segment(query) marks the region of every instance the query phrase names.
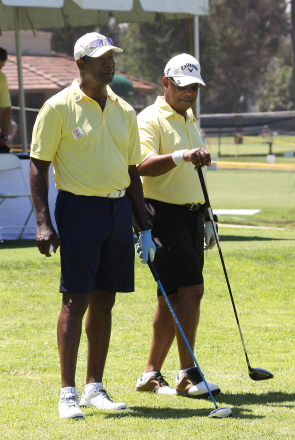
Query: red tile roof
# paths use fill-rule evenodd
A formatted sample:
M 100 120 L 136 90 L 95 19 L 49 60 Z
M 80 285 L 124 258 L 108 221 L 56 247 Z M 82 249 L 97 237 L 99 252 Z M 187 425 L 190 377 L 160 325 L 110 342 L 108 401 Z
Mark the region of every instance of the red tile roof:
M 24 89 L 26 93 L 41 91 L 53 91 L 54 93 L 70 85 L 74 79 L 79 77 L 78 70 L 73 58 L 66 55 L 60 54 L 53 52 L 51 56 L 22 55 L 23 79 Z M 18 89 L 17 60 L 15 55 L 8 55 L 8 59 L 3 69 L 8 81 L 8 85 L 11 92 L 16 92 Z M 125 76 L 130 79 L 135 90 L 142 91 L 146 93 L 154 91 L 157 87 L 156 84 L 116 72 L 118 74 Z

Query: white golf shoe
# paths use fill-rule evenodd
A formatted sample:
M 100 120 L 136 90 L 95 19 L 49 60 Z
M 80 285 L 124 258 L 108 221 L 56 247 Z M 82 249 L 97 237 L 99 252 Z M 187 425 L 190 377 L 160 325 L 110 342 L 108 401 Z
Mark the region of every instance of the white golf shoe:
M 127 408 L 126 403 L 116 403 L 112 401 L 112 400 L 104 389 L 99 386 L 91 391 L 86 393 L 84 389 L 80 402 L 80 406 L 95 407 L 101 410 L 122 410 Z
M 75 392 L 67 391 L 66 391 L 61 393 L 60 402 L 59 400 L 58 409 L 60 418 L 65 419 L 69 418 L 72 419 L 82 419 L 84 418 L 84 414 L 81 410 L 79 406 L 78 400 L 78 396 Z

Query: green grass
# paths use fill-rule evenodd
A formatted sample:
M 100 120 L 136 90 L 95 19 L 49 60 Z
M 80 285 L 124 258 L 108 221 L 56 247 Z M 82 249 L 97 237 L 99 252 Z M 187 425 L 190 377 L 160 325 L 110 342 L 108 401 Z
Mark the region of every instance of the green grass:
M 210 201 L 213 209 L 259 209 L 262 211 L 257 214 L 249 216 L 242 216 L 232 218 L 228 216 L 220 216 L 219 219 L 222 223 L 231 223 L 264 226 L 287 227 L 295 227 L 295 172 L 288 171 L 240 170 L 220 170 L 208 172 L 208 181 Z
M 219 143 L 218 137 L 208 137 L 209 143 L 210 141 L 209 151 L 211 155 L 219 155 L 219 160 L 223 161 L 254 162 L 266 162 L 266 156 L 269 152 L 269 145 L 258 136 L 251 136 L 243 138 L 243 144 L 234 144 L 234 136 L 228 137 L 220 137 L 220 146 Z M 295 159 L 295 136 L 289 136 L 279 135 L 273 137 L 272 153 L 276 155 L 276 163 L 294 163 Z M 294 155 L 293 157 L 289 158 L 284 157 L 285 151 L 292 151 Z
M 220 228 L 221 245 L 252 367 L 266 368 L 275 374 L 275 379 L 255 383 L 249 378 L 244 355 L 217 250 L 208 251 L 204 273 L 206 286 L 197 338 L 196 356 L 208 380 L 220 385 L 222 392 L 217 398 L 218 405 L 232 407 L 233 419 L 213 420 L 207 417 L 214 407 L 211 401 L 134 393 L 135 381 L 144 369 L 151 337 L 151 323 L 155 306 L 155 284 L 148 269 L 136 259 L 136 293 L 118 294 L 113 314 L 113 331 L 104 380 L 108 390 L 115 400 L 128 403 L 128 411 L 108 412 L 86 409 L 86 420 L 77 422 L 58 419 L 57 405 L 60 387 L 59 364 L 56 340 L 56 323 L 60 307 L 59 280 L 59 258 L 57 254 L 47 259 L 41 269 L 42 258 L 33 241 L 8 242 L 0 245 L 0 342 L 1 346 L 0 367 L 0 430 L 2 439 L 51 440 L 123 440 L 186 440 L 190 439 L 207 440 L 266 440 L 294 439 L 295 376 L 294 357 L 294 310 L 295 306 L 294 289 L 295 253 L 294 203 L 295 175 L 289 172 L 219 170 L 208 174 L 210 197 L 213 208 L 261 208 L 260 214 L 239 218 L 221 217 L 222 223 L 256 224 L 262 226 L 284 226 L 284 230 Z M 162 371 L 172 386 L 179 368 L 177 350 L 174 343 Z M 86 338 L 83 332 L 78 360 L 77 383 L 80 393 L 84 384 L 86 356 Z
M 152 317 L 155 305 L 155 284 L 147 268 L 136 259 L 136 293 L 118 294 L 113 316 L 113 330 L 110 349 L 105 372 L 105 381 L 110 394 L 118 401 L 127 402 L 129 410 L 119 412 L 107 412 L 86 409 L 86 420 L 78 422 L 59 420 L 57 410 L 60 383 L 58 357 L 56 342 L 56 323 L 60 305 L 60 296 L 58 292 L 59 264 L 57 255 L 50 258 L 40 267 L 42 258 L 32 241 L 5 243 L 0 248 L 1 354 L 0 363 L 1 416 L 0 423 L 1 439 L 51 440 L 64 439 L 83 440 L 100 439 L 115 440 L 194 439 L 207 440 L 244 439 L 263 440 L 267 439 L 286 440 L 294 438 L 295 377 L 294 358 L 294 310 L 295 230 L 266 230 L 221 228 L 221 244 L 252 367 L 266 368 L 274 373 L 275 379 L 256 383 L 250 380 L 217 250 L 208 251 L 205 269 L 206 288 L 197 340 L 196 356 L 208 380 L 219 384 L 223 392 L 217 398 L 218 405 L 232 407 L 233 419 L 214 420 L 207 417 L 213 408 L 212 401 L 134 393 L 135 381 L 144 369 L 150 342 Z M 172 385 L 178 370 L 177 350 L 174 344 L 164 365 L 163 372 Z M 80 392 L 84 383 L 86 355 L 86 339 L 83 333 L 77 371 L 77 383 Z

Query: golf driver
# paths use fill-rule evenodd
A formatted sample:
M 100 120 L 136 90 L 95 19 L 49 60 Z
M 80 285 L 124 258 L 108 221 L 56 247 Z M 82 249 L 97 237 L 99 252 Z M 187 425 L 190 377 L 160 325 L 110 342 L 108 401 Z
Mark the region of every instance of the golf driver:
M 232 412 L 230 408 L 224 407 L 218 407 L 215 399 L 208 385 L 197 361 L 192 350 L 183 330 L 179 321 L 170 302 L 168 297 L 160 280 L 154 265 L 149 258 L 148 263 L 149 267 L 158 286 L 164 298 L 178 328 L 189 351 L 196 366 L 203 380 L 208 391 L 210 397 L 215 407 L 215 409 L 207 416 L 213 418 L 226 418 L 232 416 Z
M 198 173 L 204 196 L 205 200 L 205 206 L 207 207 L 211 223 L 213 228 L 214 234 L 218 249 L 228 289 L 236 320 L 245 355 L 248 368 L 249 377 L 253 380 L 258 381 L 269 379 L 274 377 L 272 373 L 264 369 L 256 368 L 251 368 L 244 340 L 242 333 L 236 308 L 228 276 L 221 249 L 218 235 L 216 229 L 211 206 L 203 175 L 202 169 L 200 166 L 198 169 Z

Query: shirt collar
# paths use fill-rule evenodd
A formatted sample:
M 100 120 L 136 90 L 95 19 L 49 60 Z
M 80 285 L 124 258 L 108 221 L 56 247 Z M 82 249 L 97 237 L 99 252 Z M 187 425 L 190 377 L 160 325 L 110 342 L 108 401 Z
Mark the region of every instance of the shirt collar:
M 80 101 L 84 98 L 90 98 L 81 90 L 80 85 L 80 83 L 78 79 L 75 79 L 72 83 L 71 87 L 71 91 L 73 95 L 73 97 L 76 102 Z M 118 100 L 118 96 L 113 92 L 111 88 L 107 85 L 107 96 L 114 101 L 116 101 Z
M 167 118 L 171 116 L 174 116 L 183 118 L 183 116 L 176 112 L 165 100 L 163 96 L 158 96 L 156 102 L 156 104 L 164 117 Z M 187 116 L 186 121 L 196 122 L 196 119 L 191 108 L 189 108 L 187 112 Z

